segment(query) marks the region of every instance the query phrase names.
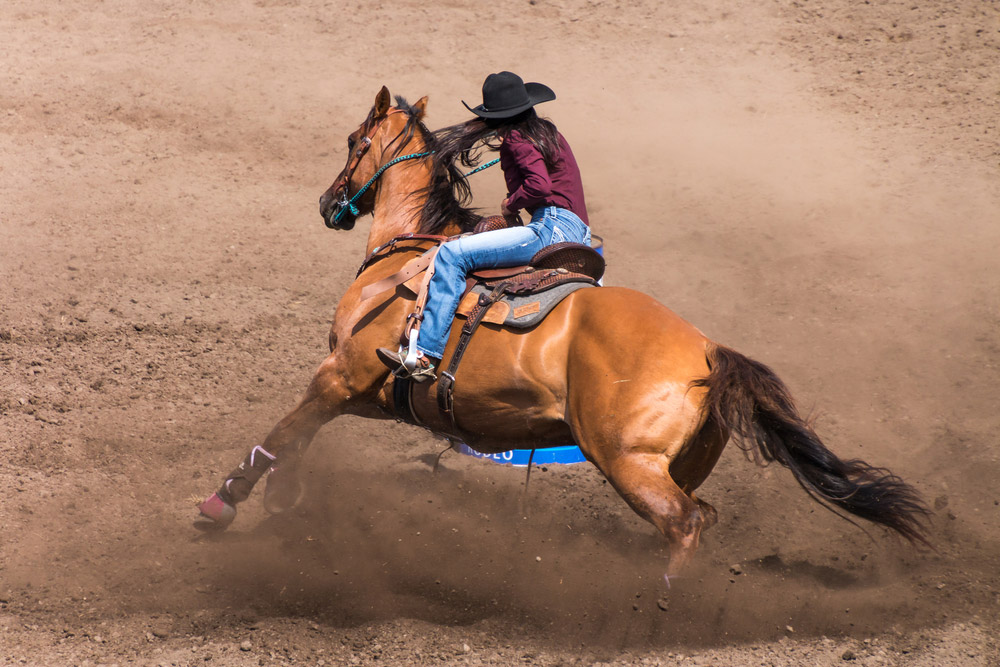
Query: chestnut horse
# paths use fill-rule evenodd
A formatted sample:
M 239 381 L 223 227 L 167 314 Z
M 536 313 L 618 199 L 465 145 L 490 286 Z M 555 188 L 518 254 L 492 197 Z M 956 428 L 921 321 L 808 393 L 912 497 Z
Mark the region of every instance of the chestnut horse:
M 924 542 L 923 521 L 927 511 L 915 491 L 892 473 L 859 460 L 841 460 L 827 449 L 796 409 L 785 385 L 765 366 L 706 338 L 699 330 L 647 295 L 622 287 L 598 287 L 574 291 L 535 328 L 517 332 L 482 326 L 467 349 L 454 398 L 457 421 L 471 447 L 483 453 L 575 443 L 638 514 L 653 524 L 669 542 L 668 576 L 676 574 L 694 555 L 702 531 L 716 522 L 716 509 L 693 494 L 711 472 L 730 436 L 758 462 L 775 460 L 787 468 L 813 500 L 890 528 L 913 542 Z M 339 303 L 330 334 L 330 354 L 321 364 L 303 399 L 227 478 L 220 489 L 199 505 L 205 526 L 224 529 L 235 517 L 237 503 L 247 498 L 255 482 L 270 469 L 265 505 L 272 512 L 293 506 L 302 491 L 295 470 L 299 457 L 320 427 L 341 414 L 392 419 L 392 376 L 376 357 L 375 349 L 398 341 L 414 298 L 401 288 L 362 300 L 362 288 L 391 275 L 435 243 L 418 237 L 391 242 L 405 234 L 455 235 L 468 231 L 479 218 L 458 201 L 468 197 L 467 182 L 454 164 L 443 164 L 433 156 L 437 138 L 423 125 L 426 97 L 411 106 L 397 96 L 394 108 L 384 86 L 364 122 L 348 138 L 348 164 L 320 200 L 320 211 L 328 226 L 349 231 L 359 215 L 373 214 L 366 248 L 379 258 L 365 266 Z M 447 361 L 458 339 L 456 326 L 444 356 Z

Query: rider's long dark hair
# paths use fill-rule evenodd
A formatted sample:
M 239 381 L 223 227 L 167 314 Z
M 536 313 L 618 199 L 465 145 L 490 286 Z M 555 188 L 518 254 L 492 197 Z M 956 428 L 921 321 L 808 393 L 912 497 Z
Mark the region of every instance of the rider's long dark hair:
M 553 123 L 547 119 L 538 116 L 535 110 L 531 108 L 511 118 L 501 119 L 486 119 L 476 118 L 460 124 L 444 128 L 434 133 L 437 146 L 437 154 L 439 159 L 450 162 L 458 160 L 464 167 L 473 167 L 479 164 L 484 150 L 498 151 L 502 141 L 508 139 L 514 131 L 531 143 L 539 150 L 547 167 L 552 168 L 558 159 L 561 151 L 558 131 Z
M 516 131 L 525 139 L 531 142 L 540 152 L 547 167 L 551 170 L 559 158 L 561 151 L 559 134 L 554 124 L 547 119 L 538 116 L 536 111 L 532 108 L 511 119 L 495 121 L 487 121 L 487 125 L 494 125 L 497 137 L 506 140 L 512 131 Z
M 431 197 L 425 209 L 425 216 L 422 230 L 426 232 L 438 226 L 437 216 L 428 215 L 428 211 L 440 210 L 440 203 L 434 195 L 443 193 L 440 186 L 445 182 L 449 183 L 455 208 L 464 214 L 458 220 L 463 229 L 471 229 L 466 218 L 470 212 L 463 208 L 471 199 L 471 189 L 466 178 L 463 174 L 465 170 L 476 167 L 481 163 L 484 151 L 494 152 L 499 150 L 501 143 L 516 131 L 539 150 L 547 167 L 551 169 L 558 160 L 561 151 L 559 134 L 554 124 L 547 119 L 539 117 L 533 108 L 511 118 L 503 119 L 486 119 L 476 118 L 466 122 L 444 128 L 433 133 L 429 142 L 435 154 L 435 171 L 430 189 Z

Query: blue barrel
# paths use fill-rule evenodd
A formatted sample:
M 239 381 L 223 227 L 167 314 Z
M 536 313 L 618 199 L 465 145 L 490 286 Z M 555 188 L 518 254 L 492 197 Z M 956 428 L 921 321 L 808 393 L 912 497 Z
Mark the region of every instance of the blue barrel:
M 476 451 L 464 443 L 459 443 L 457 448 L 460 453 L 482 459 L 490 460 L 497 463 L 521 467 L 528 466 L 529 460 L 534 464 L 538 465 L 553 464 L 570 464 L 583 462 L 587 460 L 577 446 L 560 446 L 534 450 L 534 458 L 531 449 L 518 449 L 492 454 L 487 454 Z
M 603 237 L 596 235 L 592 234 L 591 247 L 602 256 L 604 255 L 604 242 Z
M 529 462 L 540 465 L 555 464 L 570 464 L 584 462 L 586 458 L 577 446 L 560 446 L 534 450 L 533 458 L 531 449 L 518 449 L 492 454 L 487 454 L 476 451 L 464 443 L 458 443 L 458 451 L 463 454 L 477 458 L 490 460 L 497 463 L 521 467 L 527 466 Z M 603 256 L 604 252 L 604 246 L 603 237 L 592 235 L 591 247 Z

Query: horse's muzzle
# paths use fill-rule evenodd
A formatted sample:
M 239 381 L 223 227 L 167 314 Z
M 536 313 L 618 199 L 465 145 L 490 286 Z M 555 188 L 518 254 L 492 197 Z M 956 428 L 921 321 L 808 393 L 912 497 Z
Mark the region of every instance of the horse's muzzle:
M 354 228 L 356 221 L 356 217 L 349 212 L 343 215 L 337 221 L 337 216 L 342 210 L 340 206 L 336 206 L 328 216 L 324 216 L 324 222 L 328 228 L 333 229 L 347 231 Z
M 342 213 L 347 205 L 346 197 L 335 192 L 328 192 L 320 198 L 320 213 L 326 226 L 331 229 L 344 230 L 351 230 L 354 226 L 357 218 L 349 211 Z

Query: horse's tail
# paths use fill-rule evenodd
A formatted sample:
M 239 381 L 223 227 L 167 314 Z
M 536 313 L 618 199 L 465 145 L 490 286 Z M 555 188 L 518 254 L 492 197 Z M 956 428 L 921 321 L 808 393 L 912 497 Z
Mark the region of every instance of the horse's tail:
M 924 522 L 929 512 L 916 490 L 885 468 L 874 467 L 859 459 L 841 460 L 823 444 L 808 422 L 799 415 L 787 387 L 770 368 L 724 346 L 710 344 L 707 355 L 711 370 L 708 376 L 691 384 L 707 388 L 706 404 L 710 416 L 730 431 L 737 444 L 759 464 L 773 460 L 790 469 L 796 480 L 811 497 L 819 502 L 892 529 L 913 543 L 929 544 L 925 536 Z

